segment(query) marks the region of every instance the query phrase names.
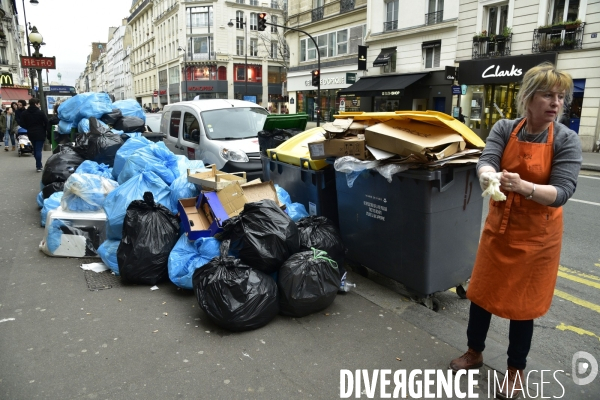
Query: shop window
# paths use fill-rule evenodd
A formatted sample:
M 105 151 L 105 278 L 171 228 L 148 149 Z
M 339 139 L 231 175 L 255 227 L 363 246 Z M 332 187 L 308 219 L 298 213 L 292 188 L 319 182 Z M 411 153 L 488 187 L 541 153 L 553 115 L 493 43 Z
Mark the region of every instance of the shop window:
M 424 68 L 428 69 L 429 68 L 436 68 L 440 66 L 441 46 L 441 41 L 433 41 L 429 42 L 424 42 L 422 46 L 423 55 L 424 63 Z
M 218 80 L 227 80 L 227 68 L 224 66 L 220 66 L 218 69 Z
M 174 138 L 178 138 L 181 115 L 181 111 L 174 111 L 171 113 L 171 117 L 169 125 L 169 136 Z
M 552 4 L 551 9 L 551 24 L 558 24 L 564 21 L 573 21 L 578 19 L 579 14 L 580 0 L 554 0 L 550 3 Z
M 248 82 L 262 82 L 262 66 L 258 65 L 248 65 Z M 234 64 L 234 81 L 239 82 L 245 82 L 245 77 L 244 72 L 245 68 L 244 64 Z
M 286 76 L 285 71 L 283 67 L 275 66 L 269 66 L 268 69 L 268 83 L 281 83 L 285 81 L 286 80 Z
M 508 21 L 508 4 L 498 5 L 487 7 L 487 31 L 488 35 L 497 35 L 502 33 L 507 26 Z

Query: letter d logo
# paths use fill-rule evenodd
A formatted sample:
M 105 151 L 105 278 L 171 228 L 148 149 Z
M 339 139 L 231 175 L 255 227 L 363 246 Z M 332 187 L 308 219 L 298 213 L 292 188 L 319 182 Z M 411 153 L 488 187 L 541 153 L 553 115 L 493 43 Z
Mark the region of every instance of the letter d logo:
M 573 355 L 572 362 L 572 377 L 575 384 L 580 385 L 586 385 L 590 383 L 595 379 L 598 374 L 598 364 L 596 359 L 591 354 L 584 351 L 578 351 Z M 588 372 L 589 370 L 589 375 L 580 379 L 580 375 L 583 375 Z M 584 359 L 587 361 L 582 361 Z

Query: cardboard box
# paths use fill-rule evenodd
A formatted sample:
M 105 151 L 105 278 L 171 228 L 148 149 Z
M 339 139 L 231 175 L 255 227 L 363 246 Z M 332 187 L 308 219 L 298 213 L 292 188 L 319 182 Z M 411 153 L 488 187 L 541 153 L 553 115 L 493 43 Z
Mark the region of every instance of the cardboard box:
M 201 193 L 198 197 L 192 198 L 180 199 L 177 206 L 180 216 L 182 226 L 187 235 L 189 240 L 195 240 L 199 238 L 213 236 L 219 231 L 221 226 L 220 221 L 228 218 L 227 214 L 210 206 L 209 198 L 214 194 L 217 203 L 216 192 Z
M 324 123 L 323 128 L 325 131 L 325 138 L 330 139 L 336 137 L 343 137 L 345 133 L 354 121 L 350 118 L 346 119 L 336 119 L 332 122 Z
M 236 182 L 220 191 L 216 194 L 223 209 L 229 217 L 237 216 L 243 210 L 246 203 L 254 202 L 266 199 L 272 200 L 281 207 L 283 205 L 278 201 L 276 190 L 272 181 L 262 183 L 245 185 L 243 187 Z
M 212 165 L 211 170 L 188 175 L 188 182 L 202 186 L 204 188 L 212 189 L 217 191 L 222 189 L 233 182 L 246 183 L 246 172 L 232 173 L 233 174 L 227 173 L 217 170 L 215 165 Z
M 346 137 L 319 141 L 308 144 L 311 159 L 324 159 L 330 157 L 335 157 L 352 156 L 363 161 L 371 158 L 365 145 L 367 140 L 353 136 L 348 136 Z
M 365 135 L 366 141 L 369 146 L 394 153 L 404 157 L 412 155 L 416 156 L 421 162 L 427 162 L 444 158 L 464 149 L 466 144 L 461 135 L 460 135 L 450 128 L 446 128 L 414 120 L 391 120 L 370 127 L 365 130 Z

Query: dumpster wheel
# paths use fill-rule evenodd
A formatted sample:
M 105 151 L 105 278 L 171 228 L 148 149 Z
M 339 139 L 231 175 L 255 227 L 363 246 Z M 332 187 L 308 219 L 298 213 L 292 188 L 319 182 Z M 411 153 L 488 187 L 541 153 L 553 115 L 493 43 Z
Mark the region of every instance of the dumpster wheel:
M 456 287 L 456 294 L 462 299 L 467 299 L 467 295 L 466 294 L 468 286 L 468 281 L 466 281 L 457 286 Z
M 421 304 L 434 311 L 434 312 L 438 312 L 440 308 L 440 303 L 438 299 L 434 297 L 429 297 L 421 299 Z

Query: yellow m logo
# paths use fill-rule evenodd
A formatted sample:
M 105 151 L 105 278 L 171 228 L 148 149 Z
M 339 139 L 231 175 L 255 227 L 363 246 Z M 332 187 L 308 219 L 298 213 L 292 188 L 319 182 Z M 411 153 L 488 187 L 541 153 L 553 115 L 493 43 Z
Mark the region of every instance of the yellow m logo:
M 0 74 L 0 85 L 5 86 L 13 86 L 13 83 L 12 74 L 8 73 L 4 73 Z

